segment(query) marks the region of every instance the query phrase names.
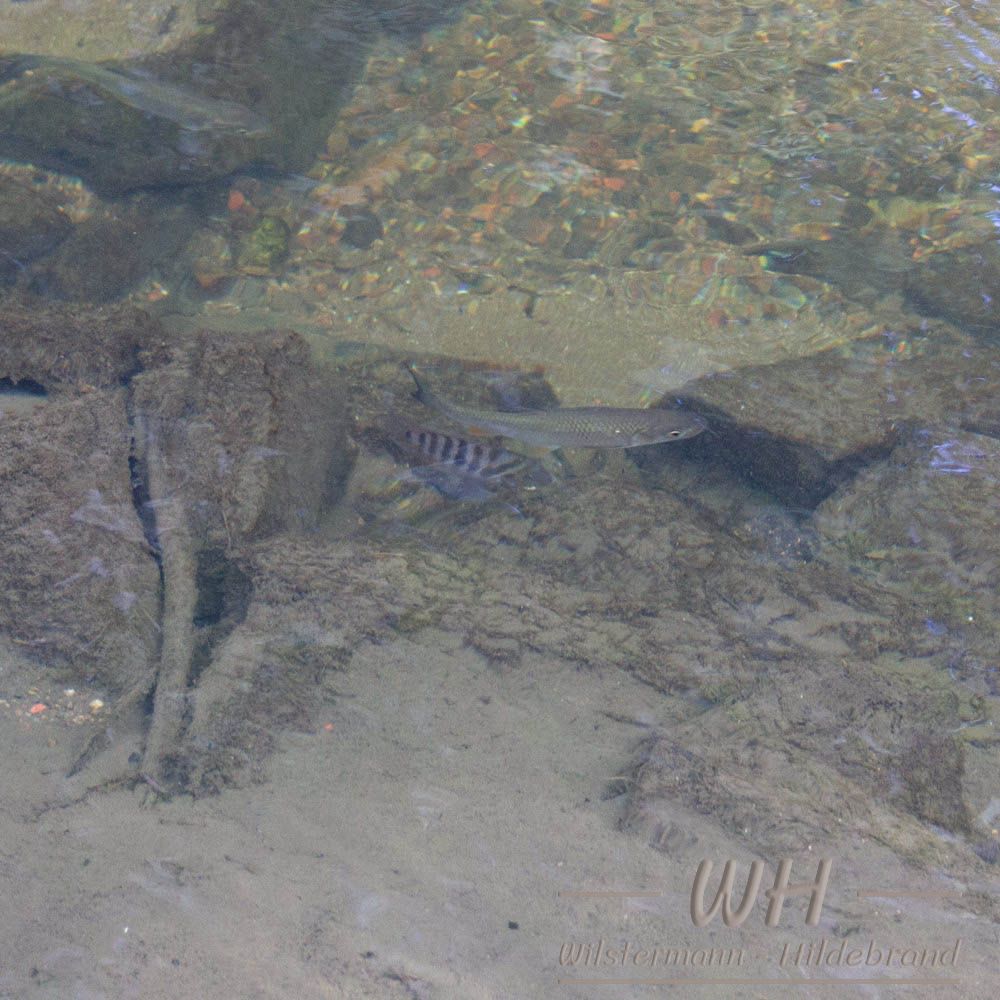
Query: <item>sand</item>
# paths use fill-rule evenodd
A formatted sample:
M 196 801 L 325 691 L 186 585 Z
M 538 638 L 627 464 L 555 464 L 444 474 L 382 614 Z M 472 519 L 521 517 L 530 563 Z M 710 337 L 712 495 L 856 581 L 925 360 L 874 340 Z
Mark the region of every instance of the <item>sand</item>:
M 752 856 L 705 817 L 677 808 L 657 836 L 618 829 L 636 748 L 679 709 L 675 703 L 622 671 L 581 672 L 571 663 L 528 657 L 518 669 L 498 670 L 446 632 L 426 631 L 415 639 L 359 648 L 348 672 L 334 676 L 316 695 L 327 703 L 316 731 L 284 734 L 263 783 L 215 797 L 158 801 L 146 784 L 91 791 L 61 776 L 82 727 L 15 713 L 13 706 L 46 696 L 42 675 L 4 670 L 0 738 L 8 749 L 0 775 L 1 873 L 6 884 L 0 997 L 144 998 L 453 998 L 632 997 L 641 991 L 637 985 L 573 985 L 572 979 L 724 977 L 781 979 L 798 974 L 847 978 L 917 974 L 881 968 L 781 969 L 783 945 L 827 940 L 942 949 L 962 939 L 958 968 L 931 970 L 929 975 L 962 977 L 958 988 L 911 986 L 907 997 L 991 997 L 995 930 L 958 901 L 859 899 L 856 890 L 918 885 L 930 889 L 961 889 L 942 875 L 913 874 L 877 844 L 841 837 L 819 928 L 803 927 L 804 902 L 789 901 L 778 928 L 763 926 L 763 899 L 742 929 L 695 928 L 689 915 L 690 884 L 702 857 L 738 860 L 742 877 Z M 610 946 L 743 950 L 743 967 L 560 967 L 560 946 L 602 940 Z M 679 995 L 771 997 L 775 986 L 683 987 Z M 579 898 L 563 894 L 583 890 L 644 890 L 647 898 Z M 824 845 L 803 845 L 794 875 L 807 880 Z M 852 995 L 889 996 L 889 988 L 859 986 Z M 827 995 L 828 990 L 799 990 L 796 995 Z

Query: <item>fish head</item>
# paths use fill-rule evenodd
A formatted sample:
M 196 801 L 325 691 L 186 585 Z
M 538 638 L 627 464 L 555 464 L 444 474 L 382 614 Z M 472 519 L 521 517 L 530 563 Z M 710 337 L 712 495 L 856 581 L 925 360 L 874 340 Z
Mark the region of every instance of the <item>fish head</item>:
M 703 432 L 708 426 L 707 421 L 698 415 L 687 411 L 675 409 L 671 410 L 656 409 L 646 411 L 650 416 L 649 426 L 641 429 L 634 434 L 634 446 L 657 443 L 675 442 L 691 438 Z

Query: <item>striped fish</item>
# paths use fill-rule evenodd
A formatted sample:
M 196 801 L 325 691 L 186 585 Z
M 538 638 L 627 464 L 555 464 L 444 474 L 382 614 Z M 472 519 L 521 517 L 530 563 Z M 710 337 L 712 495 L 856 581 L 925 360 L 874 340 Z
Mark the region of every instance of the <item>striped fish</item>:
M 526 463 L 526 458 L 515 454 L 492 442 L 471 440 L 424 428 L 407 428 L 403 436 L 410 447 L 429 459 L 435 465 L 462 475 L 474 476 L 484 480 L 494 479 L 522 468 Z
M 409 448 L 422 459 L 430 460 L 411 467 L 411 475 L 449 499 L 471 501 L 484 501 L 493 498 L 496 491 L 507 481 L 506 477 L 515 475 L 534 465 L 530 459 L 510 452 L 493 442 L 470 440 L 425 428 L 407 428 L 402 435 Z M 539 471 L 531 468 L 531 477 L 538 486 Z

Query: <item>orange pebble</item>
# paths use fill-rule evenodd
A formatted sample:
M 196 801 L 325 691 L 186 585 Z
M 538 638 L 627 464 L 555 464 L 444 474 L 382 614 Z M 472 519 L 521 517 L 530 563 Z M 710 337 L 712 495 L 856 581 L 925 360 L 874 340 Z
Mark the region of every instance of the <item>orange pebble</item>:
M 243 210 L 247 205 L 247 200 L 244 194 L 235 188 L 230 191 L 227 202 L 227 207 L 230 212 L 238 212 Z
M 496 214 L 499 207 L 496 203 L 482 203 L 469 210 L 468 214 L 474 220 L 487 222 L 492 221 Z
M 40 714 L 46 710 L 48 706 L 44 703 L 39 702 L 34 704 L 30 707 L 29 711 L 31 715 L 36 715 Z
M 602 177 L 601 182 L 603 187 L 609 190 L 616 191 L 620 191 L 624 189 L 626 185 L 626 182 L 624 178 L 616 177 Z
M 498 147 L 493 142 L 481 142 L 476 144 L 473 148 L 474 155 L 478 158 L 483 159 L 494 154 L 498 151 Z

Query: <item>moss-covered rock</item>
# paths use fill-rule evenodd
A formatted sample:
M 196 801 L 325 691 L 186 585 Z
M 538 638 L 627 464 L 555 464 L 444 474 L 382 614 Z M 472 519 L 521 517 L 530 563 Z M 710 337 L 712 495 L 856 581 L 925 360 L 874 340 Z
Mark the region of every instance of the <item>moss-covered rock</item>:
M 280 217 L 267 215 L 261 218 L 250 232 L 242 239 L 237 254 L 236 267 L 243 273 L 254 275 L 269 275 L 280 267 L 288 256 L 291 233 L 289 226 Z
M 921 818 L 953 832 L 968 833 L 971 825 L 968 808 L 962 797 L 962 780 L 964 772 L 964 747 L 948 734 L 926 737 L 915 741 L 901 757 L 900 765 L 908 808 Z

